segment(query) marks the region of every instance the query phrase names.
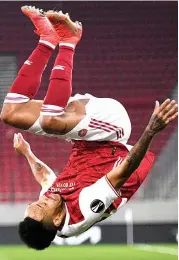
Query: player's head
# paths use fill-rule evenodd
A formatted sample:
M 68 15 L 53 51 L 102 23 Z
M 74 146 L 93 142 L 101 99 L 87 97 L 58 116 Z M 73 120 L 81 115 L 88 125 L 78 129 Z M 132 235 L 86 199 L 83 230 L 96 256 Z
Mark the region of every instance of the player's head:
M 54 227 L 48 228 L 43 225 L 44 224 L 40 222 L 33 219 L 29 217 L 26 217 L 19 225 L 19 235 L 21 239 L 28 247 L 38 250 L 42 250 L 50 246 L 51 243 L 55 237 L 57 231 Z
M 27 208 L 25 212 L 25 217 L 23 221 L 19 225 L 19 234 L 21 239 L 27 246 L 35 249 L 40 250 L 44 249 L 50 245 L 54 238 L 57 232 L 58 227 L 62 224 L 65 217 L 65 210 L 64 203 L 62 199 L 59 195 L 55 194 L 50 194 L 49 197 L 44 195 L 40 197 L 38 201 L 31 203 Z

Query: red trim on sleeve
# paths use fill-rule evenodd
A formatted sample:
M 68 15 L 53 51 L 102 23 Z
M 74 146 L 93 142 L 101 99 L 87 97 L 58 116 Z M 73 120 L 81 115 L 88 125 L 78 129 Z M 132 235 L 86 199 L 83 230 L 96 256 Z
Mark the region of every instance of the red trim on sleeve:
M 120 189 L 118 192 L 116 189 L 111 183 L 107 177 L 106 175 L 105 178 L 108 184 L 111 188 L 116 194 L 119 198 L 121 195 Z

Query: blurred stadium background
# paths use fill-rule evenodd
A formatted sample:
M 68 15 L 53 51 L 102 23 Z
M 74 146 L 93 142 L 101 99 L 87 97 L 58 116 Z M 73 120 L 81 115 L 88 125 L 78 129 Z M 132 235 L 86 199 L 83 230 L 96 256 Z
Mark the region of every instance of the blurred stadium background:
M 178 40 L 178 29 L 177 25 L 178 13 L 178 2 L 171 1 L 133 2 L 50 2 L 30 2 L 0 2 L 0 109 L 8 89 L 17 74 L 18 70 L 38 42 L 38 38 L 33 32 L 33 27 L 29 19 L 21 13 L 20 8 L 22 4 L 34 5 L 45 10 L 52 9 L 62 10 L 71 14 L 72 19 L 82 21 L 84 29 L 83 39 L 76 51 L 73 78 L 73 93 L 88 93 L 100 97 L 113 97 L 125 105 L 132 122 L 132 133 L 129 143 L 134 145 L 141 134 L 148 120 L 156 100 L 162 101 L 168 97 L 178 100 L 177 68 L 178 58 L 177 48 Z M 111 218 L 87 231 L 84 235 L 71 240 L 55 239 L 54 243 L 61 246 L 60 250 L 57 245 L 43 252 L 34 253 L 22 246 L 0 247 L 0 260 L 31 259 L 123 259 L 176 259 L 178 235 L 177 226 L 177 166 L 178 154 L 177 123 L 175 122 L 158 136 L 151 149 L 157 156 L 156 163 L 147 179 L 133 199 Z M 25 159 L 17 155 L 13 150 L 12 141 L 13 135 L 17 130 L 0 122 L 0 172 L 1 176 L 0 195 L 0 245 L 19 245 L 20 241 L 17 235 L 17 223 L 21 218 L 27 203 L 38 197 L 39 187 L 34 180 Z M 57 174 L 62 170 L 70 153 L 71 145 L 51 138 L 45 138 L 24 133 L 25 138 L 30 142 L 33 150 L 41 160 L 47 163 Z M 54 61 L 55 52 L 43 76 L 42 84 L 37 98 L 44 98 L 47 89 L 50 70 Z M 71 247 L 71 245 L 88 244 L 106 244 L 98 246 Z M 119 246 L 119 244 L 138 245 L 133 247 Z

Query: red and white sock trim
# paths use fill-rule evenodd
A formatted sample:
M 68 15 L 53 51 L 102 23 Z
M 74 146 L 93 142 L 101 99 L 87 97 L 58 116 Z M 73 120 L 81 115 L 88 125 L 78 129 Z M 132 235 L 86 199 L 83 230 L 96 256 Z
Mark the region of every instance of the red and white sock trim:
M 61 65 L 57 65 L 53 67 L 52 71 L 55 70 L 65 70 L 65 66 Z
M 40 43 L 41 43 L 53 49 L 55 49 L 56 46 L 50 42 L 45 40 L 40 39 L 39 42 Z
M 21 94 L 13 93 L 8 93 L 6 97 L 5 98 L 4 102 L 5 104 L 8 103 L 25 103 L 29 101 L 30 99 L 30 98 Z
M 51 105 L 42 105 L 40 114 L 42 115 L 53 116 L 58 116 L 63 114 L 64 112 L 64 108 L 59 106 Z
M 65 46 L 70 48 L 75 49 L 76 45 L 71 43 L 68 43 L 63 42 L 59 43 L 59 48 L 61 46 Z

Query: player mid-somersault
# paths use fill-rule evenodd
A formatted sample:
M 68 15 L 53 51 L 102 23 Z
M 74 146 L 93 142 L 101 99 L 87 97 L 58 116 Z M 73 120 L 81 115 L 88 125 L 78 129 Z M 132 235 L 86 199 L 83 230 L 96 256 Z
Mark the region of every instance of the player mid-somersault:
M 38 135 L 47 135 L 51 137 L 56 137 L 61 139 L 95 141 L 111 141 L 126 144 L 131 132 L 131 125 L 129 117 L 125 109 L 121 103 L 113 99 L 107 98 L 98 98 L 88 94 L 83 95 L 77 94 L 71 98 L 72 86 L 72 79 L 73 59 L 76 46 L 80 40 L 82 35 L 82 25 L 78 22 L 72 22 L 69 16 L 61 12 L 47 11 L 46 13 L 34 7 L 24 6 L 22 9 L 23 13 L 29 17 L 36 28 L 36 33 L 40 35 L 40 39 L 38 45 L 30 56 L 24 63 L 11 87 L 5 99 L 1 115 L 1 119 L 6 123 L 10 125 Z M 46 95 L 44 100 L 33 100 L 40 86 L 41 77 L 53 51 L 59 44 L 59 50 L 50 77 L 50 81 Z
M 66 13 L 50 11 L 45 13 L 34 7 L 24 6 L 22 10 L 32 21 L 40 38 L 39 44 L 30 57 L 25 62 L 18 74 L 5 99 L 1 117 L 5 123 L 36 134 L 53 136 L 71 140 L 75 143 L 67 165 L 56 181 L 52 184 L 55 179 L 53 172 L 41 162 L 27 149 L 27 153 L 22 152 L 27 158 L 37 180 L 43 187 L 42 195 L 38 202 L 33 203 L 28 207 L 25 220 L 20 225 L 20 236 L 28 246 L 41 250 L 50 244 L 58 230 L 60 236 L 71 236 L 82 232 L 98 221 L 111 214 L 129 200 L 144 180 L 151 168 L 154 160 L 154 155 L 148 151 L 144 156 L 150 142 L 156 132 L 166 125 L 177 116 L 177 106 L 175 101 L 166 100 L 160 107 L 156 106 L 155 112 L 143 136 L 132 151 L 127 142 L 131 132 L 131 123 L 125 108 L 118 102 L 112 99 L 94 97 L 88 94 L 71 97 L 71 85 L 74 50 L 82 35 L 82 27 L 80 23 L 73 23 Z M 44 101 L 33 100 L 40 85 L 41 76 L 54 49 L 59 42 L 60 48 L 50 78 L 50 83 Z M 20 135 L 15 137 L 15 146 L 17 151 L 21 152 L 17 146 L 22 139 Z M 123 166 L 116 171 L 115 169 L 118 165 Z M 88 197 L 89 193 L 94 195 L 96 197 Z M 104 189 L 107 197 L 102 193 Z M 51 186 L 48 192 L 43 194 Z
M 125 204 L 140 186 L 148 172 L 152 163 L 153 159 L 149 152 L 147 156 L 145 155 L 154 136 L 160 131 L 167 126 L 169 122 L 175 119 L 178 115 L 176 102 L 167 99 L 161 105 L 157 102 L 151 118 L 142 136 L 132 149 L 128 153 L 125 149 L 120 159 L 120 164 L 116 168 L 110 161 L 112 157 L 110 149 L 101 150 L 96 147 L 97 153 L 92 149 L 87 150 L 89 161 L 92 159 L 93 167 L 85 168 L 80 169 L 72 157 L 64 171 L 56 178 L 52 170 L 35 157 L 31 150 L 29 145 L 20 134 L 14 136 L 14 148 L 26 157 L 29 163 L 36 180 L 42 185 L 42 189 L 39 199 L 28 206 L 25 213 L 24 219 L 19 226 L 19 234 L 21 238 L 28 246 L 38 250 L 48 247 L 56 235 L 63 237 L 69 237 L 82 233 L 98 222 L 108 217 L 114 213 L 124 204 Z M 104 166 L 103 169 L 98 163 L 99 152 L 103 155 L 104 150 Z M 73 155 L 80 159 L 80 154 L 77 155 L 75 150 Z M 103 158 L 101 155 L 100 164 L 103 164 Z M 83 153 L 83 146 L 80 152 Z M 88 165 L 83 161 L 84 166 Z M 108 157 L 109 162 L 106 163 Z

